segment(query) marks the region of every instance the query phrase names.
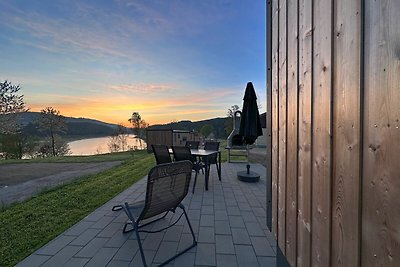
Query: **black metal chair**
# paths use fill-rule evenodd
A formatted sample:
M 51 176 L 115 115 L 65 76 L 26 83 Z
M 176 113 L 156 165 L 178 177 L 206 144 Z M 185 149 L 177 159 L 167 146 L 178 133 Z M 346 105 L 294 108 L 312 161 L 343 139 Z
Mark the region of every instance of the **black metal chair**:
M 153 143 L 152 148 L 157 164 L 170 163 L 172 162 L 168 149 L 168 146 L 164 145 L 154 145 Z
M 154 145 L 153 143 L 152 148 L 156 160 L 157 166 L 158 164 L 171 163 L 172 161 L 168 150 L 168 146 L 164 145 Z M 115 211 L 121 210 L 123 208 L 122 205 L 116 205 L 114 206 L 113 206 L 112 210 Z
M 123 233 L 134 231 L 137 239 L 142 260 L 144 266 L 148 266 L 145 257 L 139 232 L 152 233 L 157 233 L 169 228 L 176 224 L 184 214 L 192 235 L 193 241 L 191 245 L 172 257 L 163 262 L 158 266 L 162 266 L 166 264 L 187 251 L 197 245 L 195 235 L 184 207 L 181 203 L 186 196 L 188 192 L 193 164 L 188 160 L 158 165 L 152 168 L 148 175 L 146 197 L 144 201 L 132 204 L 125 203 L 122 207 L 129 219 L 123 229 Z M 184 212 L 179 216 L 175 222 L 166 227 L 155 231 L 141 230 L 141 228 L 145 226 L 160 220 L 166 216 L 170 212 L 174 213 L 178 207 Z M 145 220 L 151 220 L 149 223 L 140 224 Z M 161 218 L 158 215 L 165 213 Z M 132 229 L 127 229 L 130 224 Z M 156 218 L 152 220 L 155 216 Z
M 194 193 L 195 186 L 197 181 L 197 177 L 200 169 L 201 167 L 200 163 L 196 160 L 196 157 L 192 155 L 189 147 L 179 146 L 172 146 L 173 153 L 175 161 L 180 161 L 187 160 L 191 161 L 193 165 L 193 169 L 195 172 L 194 184 L 193 185 L 192 193 Z
M 191 149 L 198 149 L 199 147 L 200 142 L 198 141 L 186 141 L 185 146 L 190 148 Z
M 206 141 L 204 144 L 204 149 L 207 150 L 218 151 L 219 149 L 219 144 L 221 143 L 214 141 Z M 219 168 L 217 154 L 213 154 L 213 155 L 207 157 L 207 160 L 210 167 L 212 165 L 210 164 L 215 164 L 217 168 L 218 173 L 219 172 Z M 202 159 L 203 161 L 206 159 Z

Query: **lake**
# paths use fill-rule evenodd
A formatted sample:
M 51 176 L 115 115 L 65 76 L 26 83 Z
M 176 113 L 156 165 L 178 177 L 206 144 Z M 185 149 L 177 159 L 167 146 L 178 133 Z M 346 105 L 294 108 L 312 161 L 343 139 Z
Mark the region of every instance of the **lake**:
M 109 145 L 112 141 L 111 140 L 111 135 L 106 137 L 102 137 L 85 139 L 74 141 L 68 143 L 71 153 L 70 155 L 90 155 L 103 154 L 110 153 Z M 136 148 L 137 149 L 145 149 L 146 145 L 145 141 L 141 140 L 142 146 L 140 146 L 140 139 L 133 135 L 127 135 L 125 151 Z

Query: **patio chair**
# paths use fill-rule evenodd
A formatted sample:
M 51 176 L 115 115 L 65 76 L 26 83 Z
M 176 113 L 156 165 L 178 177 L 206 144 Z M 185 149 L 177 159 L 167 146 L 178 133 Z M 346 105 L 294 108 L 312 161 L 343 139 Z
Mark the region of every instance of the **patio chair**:
M 198 141 L 186 141 L 186 142 L 185 146 L 190 148 L 191 149 L 198 149 L 199 147 L 200 142 Z
M 171 163 L 172 161 L 170 155 L 169 156 L 168 146 L 164 145 L 152 145 L 152 149 L 156 160 L 157 165 L 160 164 L 167 163 Z M 121 210 L 123 208 L 122 205 L 116 205 L 112 207 L 112 210 L 115 211 Z
M 168 149 L 168 146 L 164 145 L 152 145 L 152 149 L 156 160 L 157 164 L 170 163 L 172 162 Z
M 192 155 L 189 147 L 179 146 L 172 146 L 173 153 L 175 161 L 180 161 L 187 160 L 191 161 L 193 165 L 193 169 L 195 172 L 194 184 L 193 185 L 192 193 L 194 193 L 196 183 L 198 174 L 201 167 L 200 162 L 197 161 L 195 156 Z
M 219 144 L 221 143 L 214 141 L 206 141 L 204 145 L 204 149 L 207 150 L 218 151 L 219 149 Z M 207 160 L 208 160 L 209 166 L 210 166 L 213 164 L 215 164 L 217 168 L 218 173 L 219 171 L 219 167 L 218 163 L 217 154 L 216 154 L 209 156 Z M 204 162 L 204 159 L 203 160 Z
M 131 204 L 126 203 L 122 206 L 129 219 L 123 229 L 123 233 L 134 231 L 137 239 L 142 260 L 144 266 L 148 266 L 145 257 L 139 232 L 150 233 L 155 233 L 163 231 L 175 225 L 181 218 L 184 214 L 192 235 L 193 240 L 192 244 L 178 253 L 168 259 L 158 266 L 162 266 L 166 264 L 187 251 L 197 245 L 194 233 L 184 206 L 181 202 L 187 195 L 191 177 L 192 165 L 191 161 L 180 161 L 171 163 L 157 165 L 151 169 L 148 175 L 146 195 L 145 200 L 137 203 Z M 145 226 L 160 220 L 166 216 L 170 212 L 175 213 L 178 206 L 183 212 L 176 220 L 168 226 L 154 231 L 146 230 L 140 230 Z M 149 222 L 141 224 L 145 220 L 152 220 Z M 130 224 L 133 229 L 127 229 Z M 160 218 L 158 215 L 165 214 Z

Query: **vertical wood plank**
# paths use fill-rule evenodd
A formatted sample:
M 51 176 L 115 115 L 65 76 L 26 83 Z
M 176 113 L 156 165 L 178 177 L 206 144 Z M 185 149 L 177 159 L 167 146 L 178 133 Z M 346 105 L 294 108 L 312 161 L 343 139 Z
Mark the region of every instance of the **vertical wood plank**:
M 287 122 L 287 2 L 284 0 L 279 2 L 279 52 L 279 58 L 278 62 L 279 68 L 279 130 L 278 134 L 279 138 L 278 153 L 278 195 L 278 245 L 285 256 L 286 250 L 286 190 L 286 154 Z
M 266 224 L 270 231 L 272 231 L 272 149 L 271 151 L 272 145 L 272 71 L 272 28 L 272 0 L 268 0 L 266 7 L 266 49 L 266 63 L 267 67 L 266 74 L 267 81 L 266 82 L 266 123 L 266 191 L 267 197 L 266 201 L 267 205 L 266 215 Z
M 314 22 L 313 65 L 313 104 L 314 109 L 312 122 L 313 126 L 313 145 L 312 149 L 313 157 L 312 175 L 313 179 L 312 186 L 312 266 L 330 266 L 331 224 L 331 122 L 332 118 L 331 109 L 332 74 L 332 0 L 314 1 L 314 11 L 313 9 Z
M 278 144 L 279 136 L 278 138 L 279 120 L 279 78 L 278 80 L 279 68 L 278 62 L 279 54 L 278 38 L 279 30 L 279 0 L 273 0 L 272 3 L 272 67 L 271 71 L 272 75 L 272 85 L 271 83 L 272 91 L 272 145 L 271 149 L 272 157 L 272 231 L 276 239 L 278 239 L 278 183 L 279 179 L 278 175 Z
M 311 145 L 312 127 L 311 123 L 312 115 L 312 48 L 312 37 L 313 33 L 312 18 L 312 0 L 299 0 L 299 92 L 299 115 L 298 119 L 299 123 L 298 138 L 299 145 L 298 160 L 298 211 L 297 234 L 298 238 L 297 253 L 297 267 L 307 267 L 311 266 L 311 178 Z
M 361 0 L 352 1 L 342 0 L 337 0 L 334 4 L 334 51 L 333 63 L 334 67 L 333 80 L 333 145 L 332 196 L 332 266 L 359 266 L 359 253 L 360 189 L 360 73 L 361 25 Z
M 364 82 L 364 105 L 365 109 L 364 118 L 363 158 L 362 217 L 362 248 L 361 266 L 399 266 L 400 256 L 400 119 L 400 1 L 396 0 L 386 1 L 365 1 L 365 33 L 364 37 L 365 47 L 364 53 L 365 63 L 364 71 L 365 75 Z
M 291 266 L 296 266 L 297 250 L 297 165 L 297 143 L 298 107 L 297 103 L 298 99 L 298 0 L 287 0 L 288 20 L 287 40 L 288 44 L 287 57 L 288 74 L 287 85 L 287 183 L 286 220 L 286 258 Z

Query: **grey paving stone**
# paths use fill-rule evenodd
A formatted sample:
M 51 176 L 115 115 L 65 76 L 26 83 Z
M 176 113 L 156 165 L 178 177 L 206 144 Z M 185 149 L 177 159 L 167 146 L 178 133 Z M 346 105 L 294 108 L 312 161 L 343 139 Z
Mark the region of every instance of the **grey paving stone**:
M 236 257 L 235 255 L 226 255 L 218 254 L 216 255 L 217 261 L 217 266 L 220 267 L 235 267 L 237 266 L 237 262 Z
M 203 243 L 215 243 L 215 235 L 214 228 L 212 227 L 200 227 L 199 231 L 198 242 Z
M 66 246 L 42 265 L 42 266 L 46 267 L 45 266 L 53 267 L 51 266 L 61 266 L 63 265 L 71 259 L 82 247 L 78 246 Z
M 214 209 L 215 211 L 220 210 L 226 210 L 226 206 L 225 202 L 215 202 L 214 205 Z
M 201 215 L 200 222 L 200 226 L 209 226 L 213 227 L 214 225 L 214 215 Z
M 106 237 L 110 238 L 118 231 L 122 231 L 124 224 L 122 223 L 118 223 L 112 222 L 103 229 L 97 236 L 100 237 Z
M 257 218 L 252 211 L 241 211 L 241 217 L 242 217 L 244 222 L 258 222 Z
M 111 260 L 107 265 L 107 267 L 128 267 L 130 264 L 130 262 L 128 261 L 115 260 Z
M 181 236 L 183 230 L 183 226 L 175 226 L 177 225 L 170 227 L 166 232 L 164 236 L 163 242 L 164 241 L 173 241 L 178 242 L 180 240 L 180 236 Z
M 243 218 L 240 216 L 228 216 L 230 224 L 231 227 L 234 228 L 244 228 L 247 226 L 245 226 Z
M 107 265 L 110 261 L 115 253 L 116 253 L 118 249 L 116 248 L 101 248 L 96 254 L 85 266 L 88 267 L 98 267 L 107 266 Z
M 120 247 L 129 239 L 132 234 L 134 234 L 133 232 L 129 233 L 124 233 L 121 231 L 117 231 L 104 246 L 105 247 Z
M 234 244 L 246 244 L 250 245 L 251 243 L 251 241 L 247 232 L 246 229 L 236 228 L 232 228 L 231 230 L 232 232 L 232 236 Z
M 260 236 L 265 237 L 265 234 L 263 230 L 259 225 L 259 223 L 247 222 L 249 223 L 245 223 L 248 233 L 251 236 Z
M 84 232 L 70 243 L 70 245 L 73 245 L 84 246 L 90 242 L 100 231 L 100 229 L 88 229 Z
M 212 215 L 214 214 L 214 207 L 212 206 L 202 206 L 201 210 L 201 214 L 205 214 Z
M 135 255 L 138 251 L 139 250 L 139 246 L 137 240 L 131 240 L 129 239 L 124 243 L 122 247 L 119 248 L 113 259 L 116 260 L 128 261 L 129 262 L 133 259 Z
M 222 220 L 228 220 L 228 216 L 226 210 L 215 210 L 215 221 Z
M 192 201 L 189 206 L 189 210 L 200 210 L 202 206 L 202 202 L 196 202 Z
M 90 227 L 91 228 L 100 229 L 104 229 L 107 225 L 113 221 L 114 217 L 107 216 L 103 216 L 103 217 Z
M 41 248 L 36 252 L 36 254 L 45 255 L 54 255 L 66 246 L 73 240 L 75 239 L 75 236 L 66 236 L 60 235 L 62 236 L 59 236 L 55 239 Z
M 227 210 L 228 215 L 235 215 L 239 216 L 241 215 L 238 206 L 229 206 L 228 205 Z
M 200 216 L 201 212 L 200 210 L 190 210 L 188 211 L 187 212 L 188 216 L 190 221 L 195 220 L 200 220 Z
M 252 267 L 259 266 L 257 257 L 256 256 L 253 250 L 253 248 L 252 246 L 240 245 L 235 245 L 236 256 L 238 264 L 239 267 Z
M 142 243 L 143 249 L 148 250 L 156 250 L 159 248 L 160 244 L 162 241 L 164 236 L 164 232 L 158 232 L 160 233 L 156 233 L 148 234 L 147 236 Z
M 276 257 L 257 257 L 259 264 L 259 266 L 266 267 L 276 267 Z
M 100 248 L 102 248 L 109 239 L 105 238 L 94 238 L 85 246 L 79 252 L 76 256 L 77 257 L 93 257 L 97 252 Z
M 215 248 L 215 244 L 205 244 L 199 243 L 197 246 L 197 250 L 195 262 L 196 265 L 203 265 L 212 266 L 216 266 Z
M 133 260 L 131 261 L 129 266 L 132 267 L 144 266 L 143 265 L 141 255 L 140 253 L 136 253 L 136 254 Z M 144 254 L 146 262 L 147 265 L 151 265 L 152 262 L 156 253 L 156 251 L 154 251 L 144 250 Z
M 203 198 L 202 204 L 204 208 L 204 206 L 205 206 L 212 205 L 210 206 L 214 205 L 214 198 L 208 197 L 207 198 Z
M 252 209 L 254 214 L 256 215 L 254 216 L 262 217 L 266 217 L 266 212 L 264 208 L 254 208 Z
M 16 265 L 18 267 L 33 267 L 40 266 L 52 256 L 46 255 L 40 255 L 32 254 Z
M 198 233 L 199 230 L 200 220 L 193 220 L 190 218 L 189 218 L 191 226 L 192 226 L 194 232 L 197 233 Z M 186 223 L 184 226 L 183 231 L 183 233 L 191 233 L 189 226 L 190 225 Z
M 232 207 L 237 207 L 237 201 L 233 198 L 227 198 L 226 200 L 225 198 L 225 203 L 227 207 L 227 208 Z
M 276 255 L 269 243 L 266 237 L 251 236 L 250 238 L 254 249 L 257 256 L 268 256 L 272 257 Z
M 178 242 L 173 242 L 163 241 L 160 245 L 160 246 L 157 252 L 153 261 L 154 262 L 161 263 L 168 259 L 176 254 L 178 245 Z
M 85 221 L 83 220 L 76 224 L 64 233 L 64 235 L 80 236 L 78 235 L 80 235 L 92 225 L 96 222 L 89 221 Z
M 180 251 L 181 251 L 186 248 L 193 244 L 193 238 L 191 234 L 182 234 L 179 242 L 177 250 Z M 196 246 L 189 251 L 190 252 L 196 252 Z
M 186 252 L 174 260 L 173 267 L 185 267 L 194 266 L 195 262 L 195 253 L 192 253 Z
M 225 221 L 215 221 L 215 233 L 218 234 L 222 234 L 229 235 L 231 234 L 231 230 L 229 221 L 227 220 Z
M 85 266 L 85 264 L 91 259 L 87 258 L 72 258 L 64 265 L 62 266 L 67 267 L 76 267 Z
M 235 254 L 234 246 L 232 236 L 228 235 L 216 235 L 216 253 L 219 254 Z
M 93 212 L 86 217 L 85 216 L 84 221 L 98 222 L 100 219 L 104 217 L 107 212 L 108 214 L 108 211 L 102 210 L 97 210 Z

